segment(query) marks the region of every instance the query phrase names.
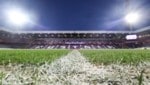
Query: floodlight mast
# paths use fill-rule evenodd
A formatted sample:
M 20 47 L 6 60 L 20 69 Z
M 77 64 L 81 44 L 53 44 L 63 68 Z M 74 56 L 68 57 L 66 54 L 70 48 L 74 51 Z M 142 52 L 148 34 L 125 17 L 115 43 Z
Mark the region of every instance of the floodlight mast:
M 131 6 L 131 0 L 126 0 L 126 1 L 125 5 L 126 3 L 125 7 L 126 11 L 125 9 L 125 15 L 124 19 L 128 26 L 131 32 L 132 30 L 133 32 L 133 26 L 138 23 L 141 17 L 141 15 L 139 11 L 135 10 L 133 10 L 133 6 Z
M 126 8 L 125 13 L 128 14 L 131 10 L 130 1 L 131 0 L 126 0 L 125 5 L 125 10 Z M 133 29 L 133 25 L 131 23 L 127 23 L 130 31 L 134 30 Z M 127 18 L 129 18 L 127 14 L 126 16 L 125 17 L 126 23 L 128 21 Z
M 138 22 L 140 18 L 140 14 L 137 12 L 132 12 L 130 13 L 125 16 L 125 20 L 128 25 L 130 26 L 130 30 L 132 31 L 133 29 L 133 25 L 137 23 Z

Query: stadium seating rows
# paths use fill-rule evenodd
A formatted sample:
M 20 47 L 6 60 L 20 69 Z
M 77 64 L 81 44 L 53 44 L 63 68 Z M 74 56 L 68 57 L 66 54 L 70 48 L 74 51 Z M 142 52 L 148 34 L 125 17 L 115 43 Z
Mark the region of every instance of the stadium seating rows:
M 109 48 L 107 49 L 122 48 L 136 48 L 144 46 L 150 46 L 149 43 L 150 42 L 149 37 L 150 37 L 148 33 L 141 32 L 136 34 L 139 36 L 138 39 L 134 40 L 126 40 L 125 36 L 130 34 L 128 33 L 12 33 L 4 31 L 0 31 L 0 45 L 6 45 L 10 47 L 11 48 L 25 48 L 42 49 L 104 49 Z

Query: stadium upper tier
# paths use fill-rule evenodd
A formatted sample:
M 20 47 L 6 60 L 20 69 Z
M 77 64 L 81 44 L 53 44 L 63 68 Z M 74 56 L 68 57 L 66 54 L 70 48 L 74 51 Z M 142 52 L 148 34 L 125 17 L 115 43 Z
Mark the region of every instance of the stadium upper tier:
M 89 32 L 81 31 L 75 32 L 67 31 L 59 32 L 61 31 L 56 32 L 58 31 L 45 32 L 47 31 L 41 32 L 11 32 L 1 31 L 0 36 L 3 38 L 9 38 L 13 37 L 12 38 L 16 37 L 23 38 L 94 38 L 101 39 L 108 38 L 106 39 L 118 38 L 116 39 L 120 38 L 119 39 L 124 37 L 124 39 L 126 35 L 131 33 L 123 32 L 125 33 L 121 32 L 112 32 L 114 33 L 110 32 L 105 33 L 107 32 L 99 32 L 93 31 L 91 32 L 87 31 Z

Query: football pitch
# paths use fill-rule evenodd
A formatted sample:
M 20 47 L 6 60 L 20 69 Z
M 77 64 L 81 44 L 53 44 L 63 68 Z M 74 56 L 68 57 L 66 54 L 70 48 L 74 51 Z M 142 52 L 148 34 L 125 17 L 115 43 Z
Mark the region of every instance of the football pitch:
M 66 55 L 67 55 L 67 53 L 71 50 L 43 50 L 27 49 L 15 49 L 17 50 L 13 49 L 14 50 L 10 49 L 12 50 L 0 50 L 0 64 L 3 65 L 8 65 L 9 63 L 16 64 L 39 64 L 47 62 L 50 63 L 56 59 L 57 59 Z
M 133 49 L 135 50 L 129 49 L 116 49 L 110 50 L 105 49 L 107 50 L 79 50 L 81 54 L 91 62 L 98 65 L 99 64 L 113 64 L 111 63 L 119 64 L 136 64 L 144 62 L 149 62 L 150 60 L 150 50 L 143 50 Z M 23 49 L 25 50 L 19 49 L 15 50 L 15 49 L 13 50 L 0 50 L 0 64 L 2 65 L 6 65 L 10 63 L 15 64 L 41 64 L 46 62 L 50 63 L 56 59 L 57 59 L 64 56 L 68 54 L 71 50 L 35 50 Z
M 21 50 L 22 49 L 18 49 L 16 50 L 0 50 L 0 85 L 150 85 L 150 52 L 149 50 L 127 49 L 115 49 L 109 50 L 111 49 L 99 50 L 32 50 L 27 49 Z

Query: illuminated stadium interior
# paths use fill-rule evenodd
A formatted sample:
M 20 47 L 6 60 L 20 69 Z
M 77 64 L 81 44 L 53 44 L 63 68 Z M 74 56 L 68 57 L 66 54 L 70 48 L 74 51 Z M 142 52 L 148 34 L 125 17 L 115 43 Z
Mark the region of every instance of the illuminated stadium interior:
M 150 30 L 149 27 L 146 27 L 141 30 L 133 31 L 19 31 L 13 32 L 1 31 L 0 36 L 1 41 L 0 39 L 1 46 L 6 46 L 10 48 L 21 48 L 40 49 L 107 49 L 124 48 L 134 48 L 145 47 L 149 46 L 149 42 L 150 42 L 148 38 L 150 37 L 149 32 L 150 34 Z
M 16 48 L 47 49 L 96 49 L 107 48 L 111 49 L 120 48 L 137 48 L 142 47 L 149 46 L 149 33 L 145 33 L 150 31 L 149 22 L 149 17 L 148 19 L 149 11 L 144 10 L 150 6 L 146 3 L 150 2 L 147 0 L 142 1 L 130 0 L 113 0 L 113 1 L 107 0 L 101 0 L 103 1 L 95 0 L 94 2 L 88 1 L 83 6 L 83 1 L 71 1 L 73 2 L 68 1 L 60 3 L 62 1 L 47 1 L 47 3 L 40 1 L 34 2 L 34 6 L 28 0 L 20 2 L 12 1 L 5 2 L 1 1 L 2 7 L 2 20 L 4 21 L 1 26 L 2 26 L 0 36 L 0 47 Z M 79 8 L 72 4 L 75 3 L 79 5 Z M 37 6 L 41 7 L 41 9 L 38 9 L 36 14 Z M 116 1 L 116 4 L 111 3 Z M 27 4 L 23 4 L 23 2 L 26 3 Z M 31 9 L 35 7 L 36 9 Z M 104 6 L 107 5 L 107 7 Z M 92 8 L 89 7 L 92 6 Z
M 150 0 L 0 0 L 0 85 L 150 85 Z
M 129 0 L 115 0 L 111 2 L 108 0 L 95 0 L 94 2 L 88 1 L 83 5 L 83 1 L 73 1 L 71 2 L 67 0 L 66 2 L 58 1 L 49 1 L 47 3 L 40 1 L 34 2 L 34 4 L 24 0 L 22 1 L 15 2 L 17 1 L 9 1 L 6 3 L 5 1 L 1 1 L 2 6 L 1 9 L 2 15 L 1 21 L 0 42 L 0 47 L 12 48 L 16 48 L 43 49 L 101 49 L 132 48 L 136 48 L 148 46 L 149 38 L 149 33 L 144 33 L 150 30 L 148 26 L 150 25 L 148 16 L 150 11 L 144 9 L 148 9 L 148 0 L 143 1 Z M 77 8 L 76 5 L 70 5 L 74 3 L 79 5 Z M 41 9 L 37 9 L 37 6 L 41 7 Z M 50 5 L 51 2 L 54 5 Z M 49 9 L 46 11 L 47 7 Z M 18 5 L 22 5 L 22 7 Z M 45 10 L 44 5 L 46 8 Z M 104 6 L 107 5 L 107 7 Z

